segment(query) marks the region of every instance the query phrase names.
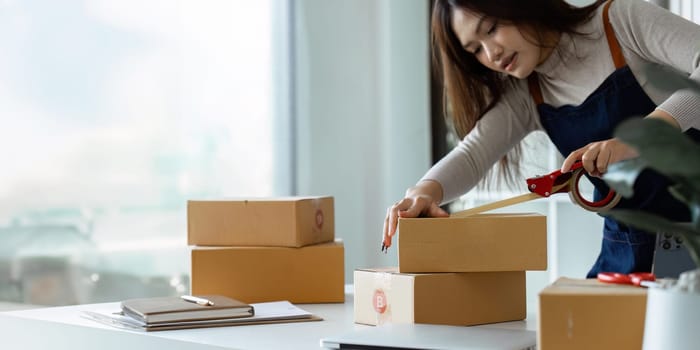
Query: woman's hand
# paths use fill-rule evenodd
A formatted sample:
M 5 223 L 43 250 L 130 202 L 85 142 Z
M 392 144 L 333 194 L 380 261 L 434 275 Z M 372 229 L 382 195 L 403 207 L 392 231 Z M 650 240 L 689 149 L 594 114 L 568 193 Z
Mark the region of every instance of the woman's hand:
M 599 177 L 607 171 L 609 164 L 628 159 L 633 158 L 638 156 L 637 151 L 633 148 L 615 138 L 608 140 L 590 143 L 583 147 L 572 152 L 564 161 L 561 168 L 562 173 L 568 172 L 577 160 L 581 160 L 585 170 L 592 176 Z
M 638 152 L 633 148 L 615 138 L 608 140 L 590 143 L 586 146 L 574 151 L 565 159 L 561 168 L 562 173 L 570 171 L 571 167 L 577 160 L 581 160 L 584 168 L 590 175 L 599 177 L 607 171 L 609 164 L 639 156 Z M 676 119 L 668 113 L 659 109 L 655 110 L 644 118 L 656 118 L 664 121 L 675 127 L 680 129 L 680 125 Z
M 434 181 L 422 181 L 417 185 L 407 190 L 404 198 L 388 208 L 384 224 L 383 233 L 383 247 L 387 248 L 391 246 L 392 237 L 395 235 L 399 217 L 408 218 L 417 217 L 421 215 L 431 217 L 446 217 L 450 215 L 439 206 L 442 196 L 442 188 L 440 184 Z

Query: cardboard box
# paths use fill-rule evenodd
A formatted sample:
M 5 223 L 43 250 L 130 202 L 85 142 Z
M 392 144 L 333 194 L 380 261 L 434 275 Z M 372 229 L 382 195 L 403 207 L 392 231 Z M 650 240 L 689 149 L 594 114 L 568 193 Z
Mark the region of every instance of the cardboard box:
M 319 303 L 344 302 L 344 246 L 342 241 L 337 241 L 298 248 L 286 247 L 193 247 L 191 253 L 191 290 L 194 295 L 220 294 L 251 303 L 286 300 L 295 303 Z
M 547 270 L 547 244 L 546 217 L 538 214 L 481 214 L 463 218 L 400 218 L 398 225 L 398 244 L 399 272 L 406 273 L 447 272 L 469 272 Z
M 278 246 L 299 247 L 307 245 L 334 241 L 334 197 L 290 197 L 284 198 L 226 200 L 190 200 L 187 207 L 188 225 L 188 244 L 204 246 Z
M 646 309 L 646 289 L 629 285 L 606 284 L 593 279 L 576 279 L 560 278 L 556 282 L 542 290 L 539 295 L 538 336 L 539 350 L 566 349 L 614 349 L 618 350 L 631 349 L 640 350 L 642 346 Z
M 363 324 L 374 325 L 386 323 L 421 323 L 451 325 L 471 325 L 520 320 L 526 318 L 526 295 L 525 272 L 497 272 L 406 274 L 398 273 L 394 269 L 359 269 L 354 271 L 354 322 Z

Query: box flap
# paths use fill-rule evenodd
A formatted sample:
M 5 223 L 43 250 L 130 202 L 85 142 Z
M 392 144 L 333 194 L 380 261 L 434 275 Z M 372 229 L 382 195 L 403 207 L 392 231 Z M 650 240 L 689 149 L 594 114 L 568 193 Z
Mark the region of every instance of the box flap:
M 327 198 L 331 198 L 333 196 L 290 196 L 288 197 L 234 197 L 212 198 L 191 199 L 187 201 L 196 202 L 224 202 L 233 201 L 240 202 L 238 201 L 261 202 L 295 202 L 309 200 L 323 199 Z
M 399 270 L 398 269 L 397 267 L 378 267 L 374 268 L 356 268 L 355 270 L 359 271 L 374 272 L 391 273 L 395 273 Z
M 561 277 L 556 281 L 544 289 L 539 294 L 544 296 L 549 295 L 639 295 L 644 296 L 647 292 L 646 288 L 629 285 L 625 285 L 601 282 L 596 279 L 576 279 Z
M 542 214 L 529 212 L 524 212 L 526 213 L 484 213 L 476 214 L 469 217 L 539 217 L 543 216 Z

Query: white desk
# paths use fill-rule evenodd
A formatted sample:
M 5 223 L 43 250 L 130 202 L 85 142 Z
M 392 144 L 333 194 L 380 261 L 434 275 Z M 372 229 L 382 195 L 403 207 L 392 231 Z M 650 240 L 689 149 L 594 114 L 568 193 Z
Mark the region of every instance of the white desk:
M 74 350 L 87 349 L 121 350 L 126 349 L 172 350 L 245 349 L 320 349 L 320 338 L 348 332 L 355 328 L 372 327 L 353 323 L 353 298 L 351 289 L 346 288 L 346 302 L 342 304 L 299 304 L 300 307 L 322 317 L 324 321 L 195 329 L 170 331 L 144 332 L 129 331 L 110 327 L 84 318 L 80 316 L 80 311 L 110 308 L 119 310 L 119 303 L 94 304 L 0 312 L 0 347 L 7 350 L 24 349 Z M 529 310 L 528 320 L 480 326 L 477 327 L 536 330 L 533 310 Z

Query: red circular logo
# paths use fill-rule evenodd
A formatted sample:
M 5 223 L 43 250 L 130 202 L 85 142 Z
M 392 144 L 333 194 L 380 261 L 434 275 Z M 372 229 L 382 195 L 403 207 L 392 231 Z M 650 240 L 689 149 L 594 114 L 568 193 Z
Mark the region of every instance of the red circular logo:
M 376 312 L 381 314 L 385 312 L 387 308 L 387 301 L 385 293 L 380 289 L 378 289 L 374 291 L 372 302 L 373 303 L 373 307 Z
M 324 222 L 324 218 L 323 213 L 321 209 L 317 209 L 315 216 L 315 221 L 316 227 L 320 230 L 322 230 L 322 227 Z

